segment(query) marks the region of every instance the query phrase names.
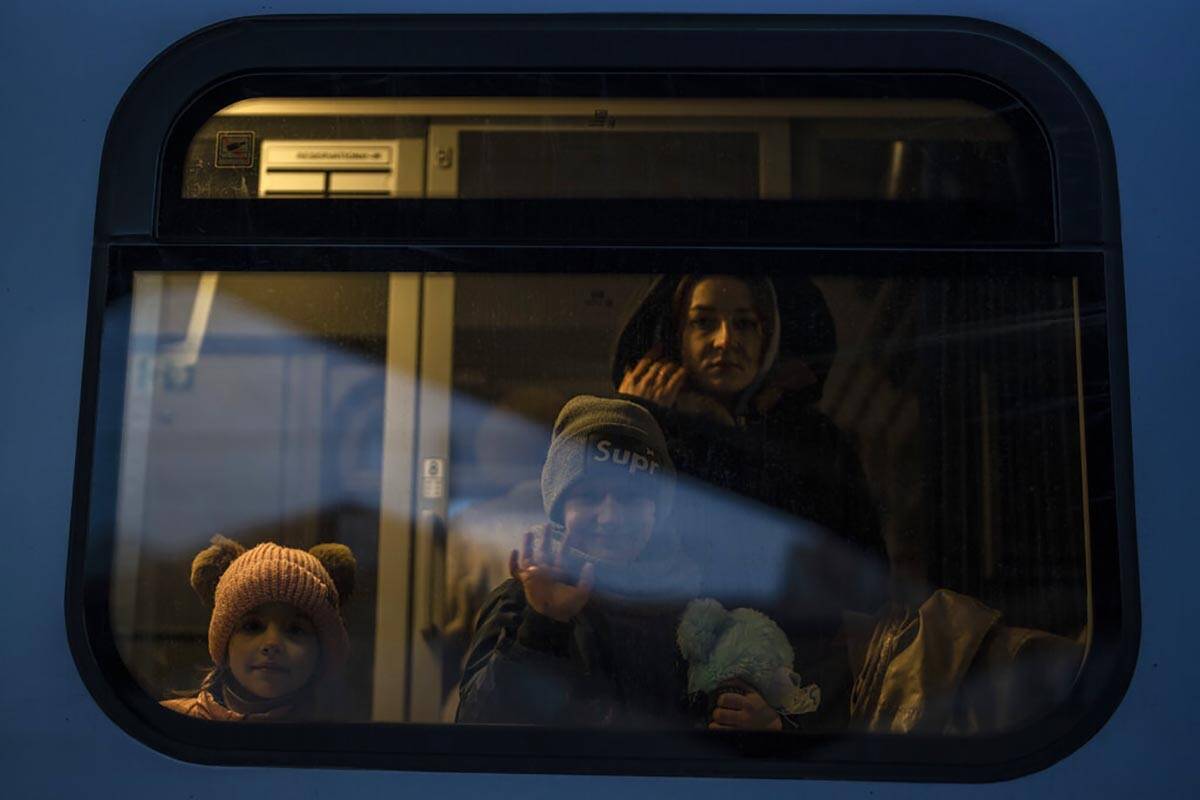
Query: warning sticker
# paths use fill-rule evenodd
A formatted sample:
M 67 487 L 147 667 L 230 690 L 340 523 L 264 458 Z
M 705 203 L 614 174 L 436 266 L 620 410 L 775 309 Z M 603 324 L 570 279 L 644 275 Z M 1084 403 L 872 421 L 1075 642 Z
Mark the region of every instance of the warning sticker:
M 245 168 L 252 167 L 254 162 L 254 131 L 226 131 L 217 133 L 216 145 L 215 166 L 219 168 Z
M 422 480 L 422 498 L 427 499 L 442 499 L 445 494 L 445 463 L 443 459 L 433 458 L 423 459 Z

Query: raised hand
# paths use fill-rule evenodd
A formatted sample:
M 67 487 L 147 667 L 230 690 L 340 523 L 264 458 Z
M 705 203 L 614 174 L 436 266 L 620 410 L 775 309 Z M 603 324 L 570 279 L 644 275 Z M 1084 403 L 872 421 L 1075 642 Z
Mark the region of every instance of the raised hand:
M 509 568 L 511 576 L 522 584 L 526 601 L 534 611 L 561 622 L 567 622 L 577 615 L 586 605 L 594 585 L 594 564 L 585 563 L 575 584 L 570 583 L 570 577 L 562 565 L 562 550 L 550 564 L 549 536 L 544 534 L 535 554 L 533 531 L 525 533 L 521 551 L 513 550 L 510 555 Z
M 675 402 L 688 375 L 682 366 L 661 358 L 661 348 L 655 346 L 631 369 L 627 370 L 618 389 L 620 393 L 634 396 L 654 402 L 665 407 L 671 407 Z

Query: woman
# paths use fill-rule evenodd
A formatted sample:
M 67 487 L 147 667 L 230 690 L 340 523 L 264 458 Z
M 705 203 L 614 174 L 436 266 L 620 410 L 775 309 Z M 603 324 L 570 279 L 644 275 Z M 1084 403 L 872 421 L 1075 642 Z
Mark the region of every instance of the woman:
M 805 662 L 823 676 L 826 698 L 840 715 L 848 682 L 843 651 L 835 641 L 844 611 L 874 612 L 887 598 L 886 554 L 876 510 L 858 459 L 844 434 L 816 407 L 836 343 L 832 319 L 818 289 L 807 278 L 786 280 L 778 297 L 773 281 L 758 276 L 691 275 L 660 278 L 625 326 L 614 358 L 613 381 L 619 393 L 651 409 L 663 430 L 681 481 L 675 521 L 688 553 L 702 566 L 702 595 L 717 597 L 727 605 L 755 606 L 777 620 L 794 641 L 801 673 Z

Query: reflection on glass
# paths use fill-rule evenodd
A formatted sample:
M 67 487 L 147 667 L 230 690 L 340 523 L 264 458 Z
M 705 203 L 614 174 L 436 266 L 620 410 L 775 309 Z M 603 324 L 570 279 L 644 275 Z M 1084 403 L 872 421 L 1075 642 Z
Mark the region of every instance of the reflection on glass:
M 219 533 L 247 547 L 266 541 L 305 551 L 325 541 L 345 544 L 358 561 L 353 598 L 337 607 L 350 641 L 344 670 L 318 712 L 343 720 L 475 722 L 965 734 L 1008 729 L 1050 711 L 1074 678 L 1088 626 L 1078 358 L 1080 312 L 1072 279 L 1055 277 L 774 275 L 750 280 L 726 276 L 275 273 L 137 273 L 132 293 L 112 597 L 113 626 L 121 654 L 147 691 L 160 700 L 196 687 L 211 663 L 210 611 L 189 589 L 193 558 Z M 319 628 L 315 605 L 297 625 Z

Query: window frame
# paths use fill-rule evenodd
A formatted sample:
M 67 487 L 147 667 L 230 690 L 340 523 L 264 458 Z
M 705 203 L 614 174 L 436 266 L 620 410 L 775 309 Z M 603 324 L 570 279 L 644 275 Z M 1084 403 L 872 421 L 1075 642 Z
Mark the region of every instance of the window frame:
M 1081 80 L 1054 53 L 1015 31 L 988 23 L 946 17 L 615 17 L 287 17 L 238 19 L 199 32 L 166 51 L 137 78 L 112 118 L 102 160 L 87 326 L 65 602 L 68 639 L 80 674 L 103 711 L 135 738 L 169 755 L 200 763 L 482 771 L 894 780 L 987 781 L 1016 777 L 1048 766 L 1086 743 L 1117 708 L 1132 675 L 1140 632 L 1123 285 L 1114 157 L 1104 116 Z M 932 244 L 868 248 L 840 241 L 760 249 L 712 241 L 675 253 L 717 263 L 732 250 L 769 260 L 802 254 L 807 264 L 844 268 L 949 269 L 988 263 L 1007 269 L 1075 270 L 1083 293 L 1105 305 L 1104 333 L 1083 351 L 1088 385 L 1087 468 L 1091 500 L 1108 510 L 1092 516 L 1092 577 L 1097 641 L 1068 703 L 1033 727 L 1000 735 L 963 738 L 904 736 L 799 737 L 748 733 L 717 737 L 691 731 L 673 735 L 490 726 L 363 724 L 260 726 L 216 725 L 165 711 L 139 687 L 121 661 L 108 625 L 108 591 L 124 378 L 100 368 L 124 361 L 126 344 L 116 303 L 129 294 L 131 270 L 399 270 L 410 269 L 562 270 L 563 259 L 637 271 L 653 247 L 632 248 L 592 241 L 585 247 L 504 244 L 487 235 L 413 244 L 339 240 L 290 243 L 229 233 L 214 238 L 163 227 L 170 137 L 210 111 L 223 86 L 252 74 L 310 74 L 313 69 L 345 75 L 406 71 L 673 71 L 682 65 L 718 72 L 940 71 L 981 76 L 1018 96 L 1038 117 L 1048 138 L 1053 165 L 1055 218 L 1052 240 L 1005 247 Z

